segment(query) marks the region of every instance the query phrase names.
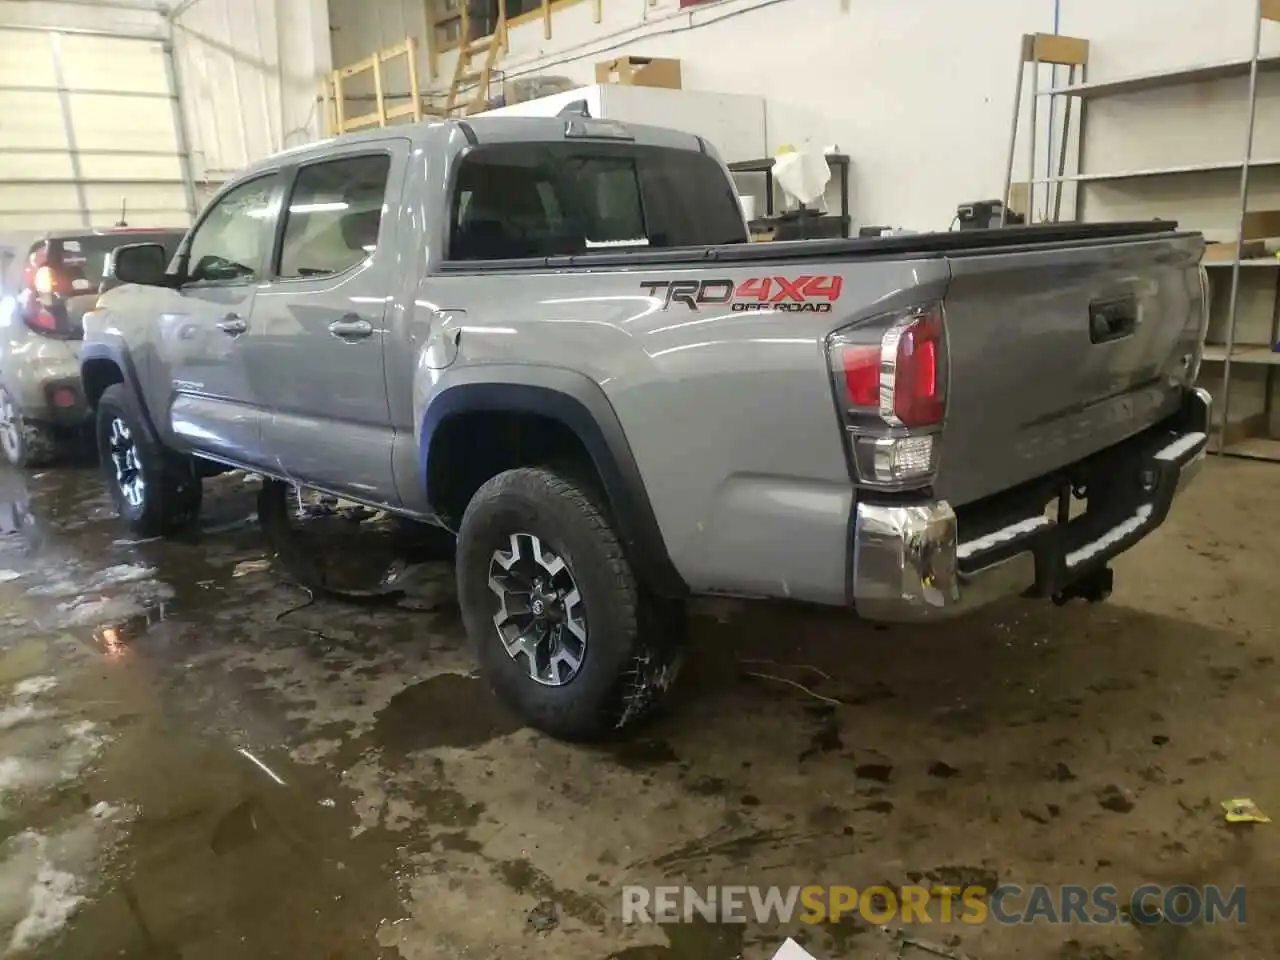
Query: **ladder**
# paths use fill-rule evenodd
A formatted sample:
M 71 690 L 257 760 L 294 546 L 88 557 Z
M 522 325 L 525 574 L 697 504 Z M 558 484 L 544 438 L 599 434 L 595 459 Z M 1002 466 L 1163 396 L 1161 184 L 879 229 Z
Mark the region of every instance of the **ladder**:
M 498 13 L 492 34 L 471 40 L 471 23 L 466 0 L 462 0 L 458 54 L 444 112 L 446 116 L 467 115 L 484 111 L 488 106 L 488 93 L 494 65 L 507 44 L 505 0 L 499 0 Z M 480 58 L 479 69 L 473 69 L 473 62 Z

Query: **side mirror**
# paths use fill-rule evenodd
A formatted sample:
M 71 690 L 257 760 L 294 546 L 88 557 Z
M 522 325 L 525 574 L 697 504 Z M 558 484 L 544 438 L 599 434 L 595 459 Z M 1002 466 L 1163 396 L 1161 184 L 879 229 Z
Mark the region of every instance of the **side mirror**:
M 112 252 L 105 273 L 104 284 L 111 286 L 134 284 L 168 286 L 168 279 L 166 273 L 169 257 L 163 245 L 158 243 L 142 243 L 120 246 Z

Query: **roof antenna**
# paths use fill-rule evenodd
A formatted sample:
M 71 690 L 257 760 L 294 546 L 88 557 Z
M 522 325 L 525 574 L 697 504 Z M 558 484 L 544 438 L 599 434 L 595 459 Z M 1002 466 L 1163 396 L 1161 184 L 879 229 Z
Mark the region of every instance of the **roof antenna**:
M 586 99 L 581 99 L 569 103 L 558 112 L 558 116 L 564 117 L 573 116 L 591 118 L 588 107 L 588 103 Z
M 123 228 L 128 226 L 126 219 L 127 198 L 122 197 L 121 202 L 121 213 L 119 221 L 115 225 L 116 227 Z

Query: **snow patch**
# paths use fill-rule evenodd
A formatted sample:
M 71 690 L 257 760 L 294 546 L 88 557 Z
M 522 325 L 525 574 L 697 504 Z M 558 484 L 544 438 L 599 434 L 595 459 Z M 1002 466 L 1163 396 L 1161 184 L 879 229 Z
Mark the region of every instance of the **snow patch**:
M 14 696 L 24 698 L 38 696 L 51 690 L 56 687 L 58 683 L 57 679 L 51 676 L 39 675 L 26 678 L 18 682 L 13 689 Z
M 53 711 L 37 708 L 34 704 L 27 702 L 0 709 L 0 731 L 8 730 L 25 723 L 46 718 L 53 715 Z
M 79 892 L 80 882 L 73 874 L 57 869 L 47 862 L 43 862 L 29 893 L 29 906 L 26 914 L 15 927 L 10 944 L 10 949 L 16 951 L 25 950 L 50 937 L 64 927 L 86 898 Z

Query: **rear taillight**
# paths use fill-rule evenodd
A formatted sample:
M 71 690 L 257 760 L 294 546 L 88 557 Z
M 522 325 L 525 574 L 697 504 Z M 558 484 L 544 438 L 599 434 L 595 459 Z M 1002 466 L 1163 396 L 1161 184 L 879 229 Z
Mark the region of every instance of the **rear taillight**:
M 27 311 L 24 318 L 27 326 L 38 332 L 56 333 L 60 331 L 56 317 L 42 305 L 37 303 Z
M 943 390 L 943 328 L 941 312 L 940 308 L 924 312 L 900 329 L 892 352 L 895 362 L 891 378 L 894 416 L 905 426 L 929 426 L 941 423 L 945 410 L 945 398 Z M 894 334 L 892 330 L 886 337 L 887 346 Z
M 45 265 L 39 267 L 35 272 L 32 284 L 33 288 L 37 294 L 48 295 L 55 292 L 55 275 L 51 267 Z
M 929 484 L 936 472 L 938 448 L 934 437 L 946 413 L 947 363 L 944 317 L 941 303 L 931 303 L 863 320 L 830 336 L 828 351 L 838 403 L 850 441 L 850 450 L 857 479 L 867 484 L 895 488 Z
M 52 336 L 58 336 L 61 332 L 61 327 L 56 316 L 46 304 L 30 288 L 18 296 L 17 311 L 24 324 L 35 332 Z

